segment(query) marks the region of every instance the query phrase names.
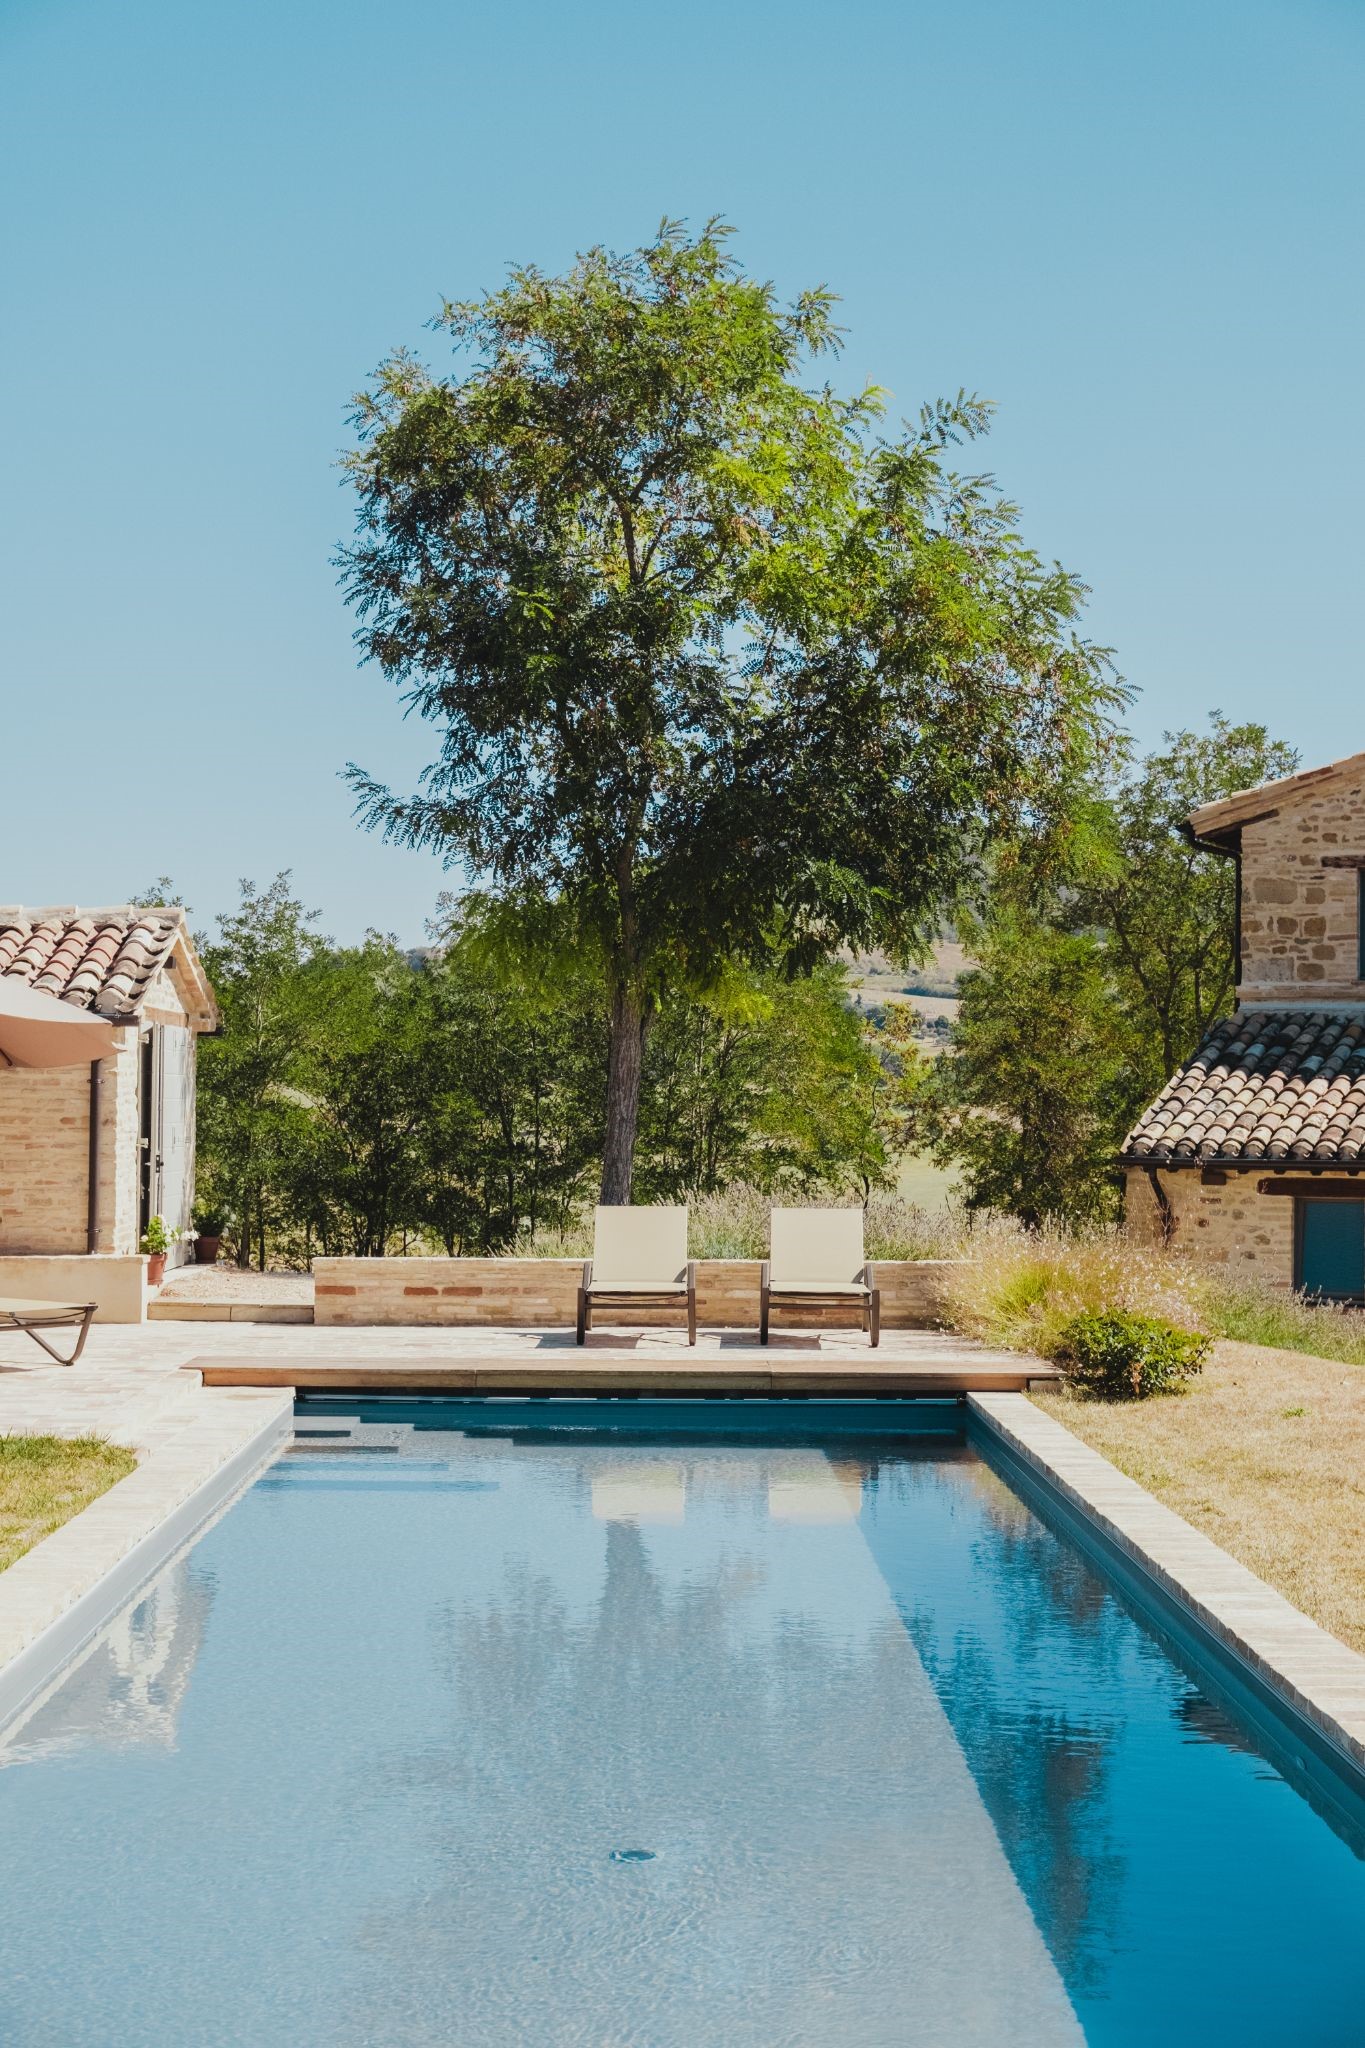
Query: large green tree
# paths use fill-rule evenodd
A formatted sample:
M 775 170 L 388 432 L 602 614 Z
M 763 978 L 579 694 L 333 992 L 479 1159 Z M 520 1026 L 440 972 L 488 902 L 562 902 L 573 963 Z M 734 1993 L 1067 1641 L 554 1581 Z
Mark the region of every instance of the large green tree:
M 912 1074 L 913 1108 L 943 1161 L 963 1168 L 969 1205 L 1007 1210 L 1028 1223 L 1095 1220 L 1118 1211 L 1118 1147 L 1135 1117 L 1235 1000 L 1236 873 L 1233 863 L 1193 844 L 1186 826 L 1192 809 L 1293 770 L 1297 756 L 1256 723 L 1232 724 L 1214 711 L 1207 730 L 1167 733 L 1160 748 L 1140 760 L 1120 753 L 1059 860 L 1005 865 L 993 876 L 984 909 L 963 924 L 974 965 L 963 982 L 951 1050 L 932 1070 Z
M 1107 799 L 1103 845 L 1081 873 L 1063 911 L 1071 927 L 1103 933 L 1109 973 L 1132 1040 L 1134 1086 L 1141 1099 L 1155 1093 L 1179 1064 L 1193 1053 L 1214 1021 L 1229 1011 L 1235 993 L 1236 864 L 1196 845 L 1186 828 L 1190 813 L 1204 804 L 1293 772 L 1298 754 L 1255 722 L 1232 723 L 1215 709 L 1206 732 L 1190 730 L 1164 734 L 1162 746 L 1123 772 Z
M 1034 1229 L 1048 1222 L 1088 1222 L 1112 1217 L 1116 1207 L 1115 1147 L 1132 1101 L 1131 1048 L 1108 974 L 1104 947 L 1093 934 L 1069 931 L 1020 909 L 1001 907 L 971 933 L 975 965 L 963 978 L 953 1044 L 924 1076 L 940 1160 L 962 1168 L 968 1207 L 1004 1211 Z
M 968 398 L 926 409 L 916 429 L 884 435 L 878 391 L 843 396 L 811 372 L 839 343 L 828 291 L 811 290 L 788 306 L 734 261 L 719 223 L 694 236 L 666 222 L 652 243 L 621 258 L 595 248 L 559 278 L 522 268 L 485 299 L 447 305 L 439 321 L 458 351 L 455 373 L 438 377 L 405 350 L 388 359 L 357 403 L 350 474 L 359 495 L 359 534 L 341 562 L 361 644 L 439 737 L 418 793 L 398 796 L 353 766 L 361 815 L 400 841 L 434 848 L 486 888 L 486 915 L 526 937 L 547 932 L 602 975 L 610 1018 L 602 1199 L 629 1200 L 647 1028 L 670 990 L 708 991 L 739 959 L 805 970 L 844 941 L 909 954 L 925 947 L 959 882 L 995 835 L 1050 826 L 1114 699 L 1103 656 L 1076 633 L 1083 586 L 1022 544 L 1015 511 L 987 480 L 954 475 L 947 450 L 984 429 L 989 408 Z
M 832 962 L 793 982 L 777 972 L 734 977 L 722 1000 L 669 1002 L 663 1009 L 647 1044 L 642 1088 L 637 1182 L 647 1199 L 678 1200 L 740 1181 L 777 1193 L 820 1188 L 859 1194 L 890 1182 L 893 1148 L 883 1105 L 889 1082 L 862 1019 L 849 1003 L 846 971 Z
M 293 1227 L 296 1162 L 308 1131 L 305 1088 L 311 1057 L 328 1022 L 327 1006 L 318 1000 L 317 969 L 326 947 L 315 929 L 316 919 L 293 894 L 288 872 L 282 872 L 265 890 L 243 880 L 239 906 L 220 918 L 217 937 L 202 943 L 205 966 L 219 1000 L 222 1031 L 200 1042 L 198 1084 L 198 1169 L 202 1197 L 229 1210 L 239 1264 L 266 1266 L 272 1245 Z

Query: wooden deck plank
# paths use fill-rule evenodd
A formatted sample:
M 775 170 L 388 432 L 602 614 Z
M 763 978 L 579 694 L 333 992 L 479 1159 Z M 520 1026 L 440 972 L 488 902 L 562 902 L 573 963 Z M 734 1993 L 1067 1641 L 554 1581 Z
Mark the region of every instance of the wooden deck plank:
M 786 1356 L 780 1361 L 754 1347 L 703 1357 L 595 1350 L 570 1359 L 558 1347 L 511 1356 L 504 1350 L 482 1356 L 468 1351 L 449 1359 L 375 1355 L 320 1358 L 238 1355 L 193 1357 L 183 1369 L 200 1373 L 205 1386 L 289 1386 L 308 1391 L 433 1391 L 525 1394 L 664 1393 L 961 1396 L 969 1392 L 1021 1391 L 1033 1380 L 1056 1376 L 1042 1361 L 950 1344 L 943 1355 L 896 1359 L 871 1354 Z

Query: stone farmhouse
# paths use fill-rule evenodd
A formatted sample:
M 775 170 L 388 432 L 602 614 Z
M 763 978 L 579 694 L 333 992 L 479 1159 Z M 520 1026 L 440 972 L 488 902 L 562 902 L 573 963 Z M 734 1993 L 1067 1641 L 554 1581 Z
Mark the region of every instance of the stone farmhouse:
M 190 1225 L 194 1183 L 196 1040 L 218 1022 L 217 1006 L 181 909 L 122 906 L 93 910 L 0 908 L 0 972 L 121 1026 L 117 1053 L 86 1068 L 0 1069 L 0 1294 L 99 1301 L 102 1319 L 139 1320 L 145 1303 L 140 1236 L 154 1213 L 178 1230 Z
M 1343 1301 L 1365 1302 L 1365 752 L 1207 805 L 1191 814 L 1188 830 L 1196 842 L 1235 860 L 1238 870 L 1238 1006 L 1167 1085 L 1124 1142 L 1128 1216 L 1133 1230 L 1285 1288 Z

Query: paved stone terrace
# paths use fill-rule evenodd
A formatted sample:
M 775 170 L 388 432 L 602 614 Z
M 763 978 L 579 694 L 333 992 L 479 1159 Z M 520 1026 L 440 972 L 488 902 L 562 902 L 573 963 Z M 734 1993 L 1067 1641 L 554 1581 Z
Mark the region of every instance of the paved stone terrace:
M 936 1393 L 1023 1387 L 1031 1377 L 1053 1377 L 1052 1368 L 1016 1353 L 993 1351 L 947 1333 L 913 1330 L 885 1333 L 876 1351 L 857 1330 L 774 1334 L 768 1348 L 759 1347 L 751 1333 L 703 1330 L 691 1349 L 682 1330 L 598 1327 L 580 1349 L 570 1331 L 527 1328 L 317 1328 L 313 1326 L 162 1322 L 140 1326 L 96 1325 L 78 1367 L 52 1366 L 20 1332 L 0 1337 L 0 1428 L 58 1427 L 45 1418 L 70 1412 L 121 1441 L 134 1441 L 139 1422 L 193 1397 L 201 1370 L 212 1383 L 245 1386 L 407 1386 L 526 1390 L 814 1391 Z

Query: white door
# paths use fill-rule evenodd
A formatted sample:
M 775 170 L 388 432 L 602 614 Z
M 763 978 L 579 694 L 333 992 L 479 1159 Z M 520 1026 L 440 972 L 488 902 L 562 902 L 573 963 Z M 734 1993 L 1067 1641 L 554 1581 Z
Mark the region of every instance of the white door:
M 190 1029 L 167 1025 L 158 1030 L 159 1051 L 157 1084 L 157 1146 L 159 1157 L 158 1208 L 168 1226 L 176 1230 L 190 1227 L 194 1177 L 195 1064 L 194 1034 Z

